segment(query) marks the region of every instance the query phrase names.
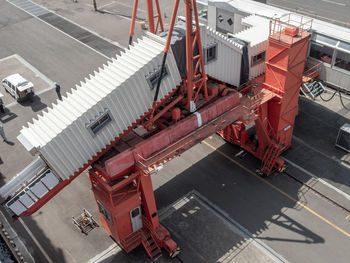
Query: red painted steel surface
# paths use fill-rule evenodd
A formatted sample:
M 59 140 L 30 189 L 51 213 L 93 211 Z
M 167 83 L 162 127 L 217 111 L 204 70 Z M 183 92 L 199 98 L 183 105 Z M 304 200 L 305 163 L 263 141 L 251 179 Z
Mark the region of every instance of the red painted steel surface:
M 139 161 L 150 157 L 151 155 L 165 147 L 172 144 L 182 137 L 198 128 L 198 119 L 197 115 L 193 114 L 153 136 L 151 138 L 140 143 L 134 149 L 130 149 L 112 158 L 105 162 L 105 167 L 108 177 L 113 178 L 119 175 Z M 236 106 L 240 103 L 239 95 L 237 92 L 233 92 L 225 97 L 221 98 L 214 103 L 197 111 L 200 115 L 202 125 L 217 117 Z
M 266 58 L 266 62 L 265 87 L 274 91 L 281 96 L 268 102 L 268 115 L 266 115 L 278 142 L 288 147 L 290 145 L 297 108 L 300 88 L 302 84 L 302 78 L 304 70 L 310 35 L 308 32 L 302 31 L 298 33 L 300 34 L 293 37 L 292 41 L 284 42 L 282 37 L 280 41 L 270 37 L 269 40 Z
M 257 137 L 250 140 L 245 127 L 249 122 L 242 121 L 233 123 L 218 133 L 223 137 L 231 142 L 239 145 L 257 157 L 262 160 L 262 165 L 261 172 L 268 176 L 275 168 L 279 170 L 283 168 L 284 164 L 283 160 L 279 158 L 279 155 L 290 146 L 295 118 L 298 104 L 299 92 L 302 81 L 310 35 L 311 34 L 303 30 L 303 27 L 313 23 L 308 21 L 298 27 L 287 25 L 278 20 L 270 24 L 270 34 L 267 51 L 265 80 L 253 80 L 243 86 L 240 90 L 244 96 L 244 104 L 255 113 L 255 131 Z M 281 29 L 276 32 L 276 28 Z
M 169 233 L 159 222 L 150 173 L 157 165 L 167 162 L 215 132 L 221 129 L 220 134 L 228 141 L 238 144 L 262 160 L 262 170 L 266 175 L 270 174 L 273 168 L 281 168 L 284 162 L 277 156 L 290 145 L 307 50 L 310 34 L 295 27 L 288 27 L 270 36 L 266 59 L 266 72 L 264 82 L 257 80 L 252 82 L 241 91 L 243 97 L 239 98 L 239 93 L 225 88 L 223 83 L 211 91 L 211 99 L 218 94 L 224 96 L 213 101 L 196 112 L 181 120 L 182 115 L 179 106 L 184 101 L 188 110 L 190 101 L 196 101 L 200 92 L 204 101 L 208 101 L 207 80 L 204 70 L 201 47 L 197 56 L 193 56 L 194 45 L 201 45 L 199 31 L 193 31 L 192 22 L 192 11 L 194 11 L 196 28 L 199 29 L 196 5 L 195 0 L 186 0 L 187 36 L 186 40 L 187 60 L 187 76 L 184 80 L 185 84 L 175 96 L 164 99 L 158 106 L 167 101 L 163 109 L 154 116 L 156 107 L 149 112 L 98 154 L 68 180 L 63 181 L 22 215 L 30 215 L 42 206 L 83 171 L 89 165 L 93 165 L 89 172 L 92 187 L 99 210 L 101 224 L 127 253 L 142 244 L 152 259 L 163 247 L 172 257 L 178 253 L 178 246 L 171 238 Z M 151 128 L 156 123 L 162 130 L 145 140 L 137 138 L 133 145 L 107 160 L 101 165 L 99 158 L 112 147 L 118 148 L 115 143 L 141 123 Z M 140 206 L 142 221 L 140 228 L 135 231 L 131 218 L 131 211 Z M 155 31 L 152 0 L 148 0 L 148 13 L 151 31 Z M 257 139 L 249 140 L 246 125 L 254 121 Z M 168 113 L 175 122 L 168 127 L 161 122 Z M 173 28 L 179 0 L 176 0 L 170 28 Z M 169 36 L 164 51 L 169 52 Z M 137 1 L 135 1 L 133 20 L 136 16 Z M 160 13 L 157 1 L 157 11 Z

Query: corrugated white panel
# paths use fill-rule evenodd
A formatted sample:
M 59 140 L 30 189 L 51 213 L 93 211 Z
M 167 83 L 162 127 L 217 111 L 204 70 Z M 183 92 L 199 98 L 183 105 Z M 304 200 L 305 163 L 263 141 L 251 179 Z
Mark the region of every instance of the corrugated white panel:
M 250 63 L 249 79 L 252 79 L 264 73 L 265 71 L 265 61 L 261 62 L 260 63 L 253 66 L 251 65 L 252 61 L 252 57 L 253 57 L 267 50 L 268 42 L 266 39 L 265 41 L 261 42 L 256 45 L 251 47 L 249 45 L 248 49 L 248 53 L 250 58 L 249 64 Z
M 252 79 L 264 73 L 265 71 L 265 62 L 262 62 L 253 66 L 252 63 L 252 58 L 257 55 L 267 50 L 268 39 L 269 35 L 269 26 L 270 20 L 260 16 L 255 15 L 251 15 L 242 19 L 242 23 L 246 29 L 242 30 L 233 36 L 244 41 L 248 43 L 248 53 L 250 69 L 249 72 L 249 79 Z
M 267 40 L 269 35 L 269 26 L 270 20 L 262 17 L 254 15 L 251 15 L 241 20 L 244 25 L 250 27 L 235 34 L 234 35 L 234 36 L 251 44 L 250 45 L 250 46 L 254 46 L 258 44 Z
M 155 72 L 161 65 L 165 40 L 149 33 L 146 37 L 140 39 L 121 55 L 104 65 L 78 85 L 59 102 L 41 116 L 29 123 L 27 128 L 23 128 L 18 139 L 23 141 L 29 149 L 28 142 L 37 149 L 57 175 L 63 179 L 67 179 L 87 163 L 125 130 L 148 111 L 152 106 L 155 89 L 151 89 L 147 81 L 146 77 Z M 162 79 L 158 101 L 162 99 L 172 91 L 182 81 L 172 53 L 167 56 L 167 65 L 168 75 Z M 104 114 L 108 114 L 111 120 L 94 134 L 88 127 L 100 120 Z
M 243 46 L 233 40 L 229 39 L 224 35 L 219 33 L 212 28 L 208 27 L 201 26 L 201 36 L 202 44 L 203 48 L 207 47 L 215 43 L 217 44 L 217 55 L 216 59 L 208 62 L 205 66 L 205 70 L 208 75 L 214 78 L 219 80 L 230 84 L 235 86 L 239 86 L 240 82 L 241 67 L 242 53 Z

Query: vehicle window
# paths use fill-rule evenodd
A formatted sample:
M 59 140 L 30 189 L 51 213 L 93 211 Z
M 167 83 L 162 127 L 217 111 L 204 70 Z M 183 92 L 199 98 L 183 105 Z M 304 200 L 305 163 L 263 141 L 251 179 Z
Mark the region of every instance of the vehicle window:
M 25 81 L 23 82 L 18 84 L 18 86 L 24 86 L 28 84 L 29 82 L 30 81 Z

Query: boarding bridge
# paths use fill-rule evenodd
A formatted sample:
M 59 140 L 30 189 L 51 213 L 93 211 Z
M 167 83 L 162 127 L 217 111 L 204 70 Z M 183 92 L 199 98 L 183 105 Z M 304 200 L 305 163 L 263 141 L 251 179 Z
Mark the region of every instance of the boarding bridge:
M 30 123 L 20 131 L 18 139 L 30 153 L 40 156 L 3 187 L 0 190 L 0 195 L 7 200 L 6 205 L 14 215 L 19 216 L 29 209 L 34 209 L 36 203 L 50 197 L 48 193 L 53 191 L 57 192 L 65 185 L 84 170 L 95 160 L 119 137 L 124 133 L 133 128 L 139 119 L 152 108 L 156 84 L 160 71 L 165 40 L 152 34 L 147 34 L 119 56 L 106 64 L 69 93 L 60 101 Z M 159 93 L 158 102 L 170 94 L 180 84 L 181 78 L 173 54 L 169 53 Z
M 144 115 L 152 109 L 156 84 L 160 75 L 165 39 L 150 33 L 135 42 L 125 52 L 109 61 L 82 82 L 65 97 L 24 127 L 17 138 L 31 154 L 39 156 L 31 164 L 0 189 L 0 196 L 6 200 L 5 205 L 14 216 L 23 216 L 32 214 L 42 206 L 104 153 L 124 134 L 138 126 Z M 203 48 L 206 53 L 211 52 L 211 58 L 206 58 L 206 71 L 216 79 L 238 86 L 240 81 L 240 70 L 242 59 L 242 45 L 208 27 L 203 26 L 201 30 Z M 172 93 L 181 82 L 179 68 L 184 65 L 178 65 L 172 50 L 168 55 L 158 98 L 158 102 L 163 100 Z M 172 45 L 173 49 L 182 47 Z

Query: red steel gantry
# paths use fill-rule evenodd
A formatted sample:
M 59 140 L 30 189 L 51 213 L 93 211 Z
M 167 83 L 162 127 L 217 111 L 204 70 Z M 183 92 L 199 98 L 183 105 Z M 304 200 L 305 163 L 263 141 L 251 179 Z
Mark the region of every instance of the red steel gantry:
M 150 257 L 154 258 L 163 247 L 172 258 L 180 252 L 177 244 L 172 240 L 168 231 L 160 224 L 150 175 L 157 167 L 178 156 L 186 150 L 216 132 L 228 141 L 239 145 L 262 160 L 261 173 L 268 175 L 275 169 L 283 169 L 284 163 L 278 156 L 290 146 L 302 77 L 304 69 L 310 34 L 306 31 L 311 28 L 311 24 L 302 22 L 297 26 L 290 25 L 294 21 L 272 21 L 270 25 L 270 33 L 267 53 L 265 78 L 259 78 L 248 83 L 236 91 L 224 84 L 208 78 L 205 73 L 201 48 L 198 55 L 194 56 L 193 51 L 196 45 L 201 46 L 196 4 L 195 0 L 186 0 L 186 49 L 187 75 L 180 87 L 166 99 L 159 103 L 155 103 L 153 109 L 145 117 L 142 124 L 149 132 L 142 137 L 130 131 L 113 146 L 112 150 L 93 164 L 89 172 L 93 190 L 99 210 L 101 223 L 107 230 L 112 238 L 118 242 L 127 253 L 142 244 Z M 179 0 L 175 2 L 164 54 L 163 66 L 168 52 Z M 255 121 L 256 138 L 249 139 L 246 126 Z M 195 103 L 195 114 L 191 114 L 191 103 Z M 195 30 L 193 30 L 192 11 L 194 11 L 195 23 Z M 155 99 L 156 102 L 160 84 L 158 83 Z M 192 61 L 196 61 L 195 68 Z M 240 100 L 239 92 L 243 96 Z
M 164 248 L 172 258 L 180 252 L 177 244 L 172 240 L 168 231 L 160 224 L 150 174 L 159 166 L 169 161 L 216 132 L 228 141 L 239 145 L 263 161 L 261 173 L 268 175 L 275 169 L 282 169 L 284 164 L 279 155 L 290 146 L 299 94 L 310 35 L 311 22 L 298 21 L 298 25 L 288 17 L 286 21 L 275 20 L 270 23 L 270 33 L 266 61 L 266 75 L 255 79 L 236 89 L 229 87 L 223 83 L 213 79 L 205 74 L 197 11 L 196 0 L 185 0 L 186 8 L 186 63 L 187 75 L 179 86 L 174 88 L 173 92 L 158 103 L 158 94 L 162 78 L 158 78 L 153 107 L 122 134 L 95 156 L 68 180 L 63 181 L 34 205 L 19 216 L 27 216 L 35 212 L 90 165 L 89 175 L 97 204 L 101 223 L 112 237 L 127 253 L 142 244 L 149 256 L 153 258 Z M 153 0 L 147 0 L 148 8 L 149 32 L 164 31 L 158 1 L 156 0 L 157 15 L 154 15 Z M 160 75 L 162 75 L 175 22 L 179 0 L 175 0 L 174 6 L 167 38 Z M 135 0 L 130 31 L 130 44 L 134 31 L 138 1 Z M 255 122 L 255 137 L 248 136 L 247 126 Z M 134 130 L 139 124 L 145 128 L 143 134 L 137 134 Z M 200 54 L 193 54 L 196 47 Z

